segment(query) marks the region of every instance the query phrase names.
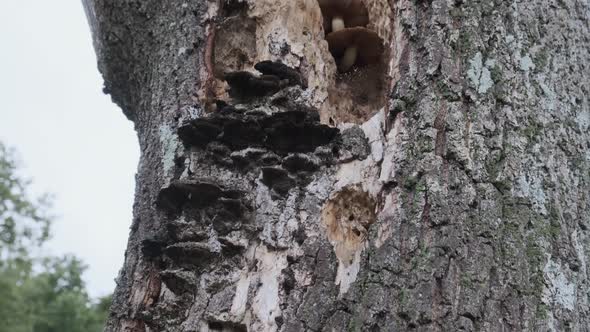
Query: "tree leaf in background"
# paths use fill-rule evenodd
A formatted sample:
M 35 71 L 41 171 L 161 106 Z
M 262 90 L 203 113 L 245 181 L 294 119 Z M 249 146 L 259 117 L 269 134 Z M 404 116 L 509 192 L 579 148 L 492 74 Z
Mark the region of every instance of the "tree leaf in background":
M 102 331 L 111 301 L 111 295 L 92 301 L 88 294 L 82 276 L 86 268 L 85 264 L 74 256 L 68 255 L 61 257 L 37 257 L 34 253 L 40 250 L 51 234 L 51 217 L 49 213 L 51 202 L 49 195 L 43 195 L 35 199 L 30 199 L 27 189 L 31 182 L 18 176 L 18 170 L 14 152 L 6 147 L 0 142 L 0 328 L 0 332 L 95 332 Z

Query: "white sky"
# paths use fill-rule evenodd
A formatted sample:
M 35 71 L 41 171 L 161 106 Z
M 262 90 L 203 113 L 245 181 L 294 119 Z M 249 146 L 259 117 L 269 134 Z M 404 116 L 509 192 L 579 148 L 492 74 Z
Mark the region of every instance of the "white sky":
M 0 0 L 0 141 L 17 149 L 24 168 L 23 173 L 32 178 L 34 191 L 55 193 L 54 211 L 58 216 L 53 228 L 53 237 L 48 246 L 48 253 L 58 255 L 72 252 L 90 266 L 85 276 L 91 296 L 108 295 L 114 288 L 114 280 L 122 264 L 130 225 L 134 188 L 134 179 L 139 153 L 133 126 L 102 91 L 102 79 L 98 72 L 89 30 L 80 0 Z

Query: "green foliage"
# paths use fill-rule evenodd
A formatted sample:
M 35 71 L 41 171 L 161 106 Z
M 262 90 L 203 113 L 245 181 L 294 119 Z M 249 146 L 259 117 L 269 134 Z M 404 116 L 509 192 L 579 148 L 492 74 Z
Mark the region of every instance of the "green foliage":
M 26 189 L 30 182 L 18 176 L 17 171 L 17 163 L 14 156 L 14 152 L 6 147 L 0 141 L 0 259 L 10 259 L 25 255 L 30 247 L 37 247 L 44 243 L 49 237 L 50 217 L 47 211 L 50 204 L 48 195 L 42 196 L 36 200 L 30 199 Z
M 80 260 L 72 256 L 56 257 L 32 257 L 31 252 L 37 252 L 50 235 L 51 218 L 48 213 L 50 205 L 46 195 L 34 200 L 29 197 L 27 190 L 29 182 L 18 176 L 14 152 L 8 149 L 0 142 L 0 328 L 0 332 L 88 332 L 101 331 L 106 318 L 111 300 L 110 295 L 93 301 L 88 297 L 82 275 L 86 267 Z
M 102 325 L 106 317 L 110 297 L 103 298 L 96 302 L 91 302 L 87 294 L 81 276 L 85 268 L 81 262 L 74 257 L 67 256 L 60 258 L 46 258 L 42 264 L 42 272 L 34 273 L 30 270 L 24 271 L 17 265 L 0 270 L 0 319 L 4 324 L 0 324 L 0 331 L 65 332 L 102 331 Z

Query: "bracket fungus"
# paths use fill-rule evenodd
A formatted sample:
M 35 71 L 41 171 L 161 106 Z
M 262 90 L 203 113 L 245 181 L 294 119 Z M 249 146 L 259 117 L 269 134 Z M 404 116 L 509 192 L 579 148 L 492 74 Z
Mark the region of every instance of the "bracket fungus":
M 230 85 L 230 96 L 239 99 L 246 99 L 249 97 L 260 97 L 278 92 L 282 88 L 288 84 L 288 80 L 282 80 L 278 77 L 274 75 L 265 75 L 257 76 L 247 71 L 240 71 L 236 72 L 232 72 L 224 74 L 224 80 Z

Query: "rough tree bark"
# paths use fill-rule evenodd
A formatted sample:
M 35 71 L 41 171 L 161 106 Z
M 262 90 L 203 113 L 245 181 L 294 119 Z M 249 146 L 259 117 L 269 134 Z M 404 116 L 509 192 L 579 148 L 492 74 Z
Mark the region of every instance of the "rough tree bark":
M 378 32 L 386 49 L 379 63 L 339 75 L 324 36 L 322 16 L 316 0 L 194 0 L 190 1 L 130 0 L 85 0 L 105 90 L 135 124 L 141 149 L 134 213 L 125 262 L 119 276 L 106 331 L 519 331 L 586 331 L 590 325 L 588 272 L 590 210 L 589 3 L 581 0 L 492 1 L 432 0 L 363 0 L 370 17 L 368 28 Z M 293 69 L 266 62 L 273 77 L 234 73 L 243 70 L 257 73 L 253 66 L 265 60 L 280 61 Z M 225 77 L 232 85 L 232 96 L 227 95 Z

